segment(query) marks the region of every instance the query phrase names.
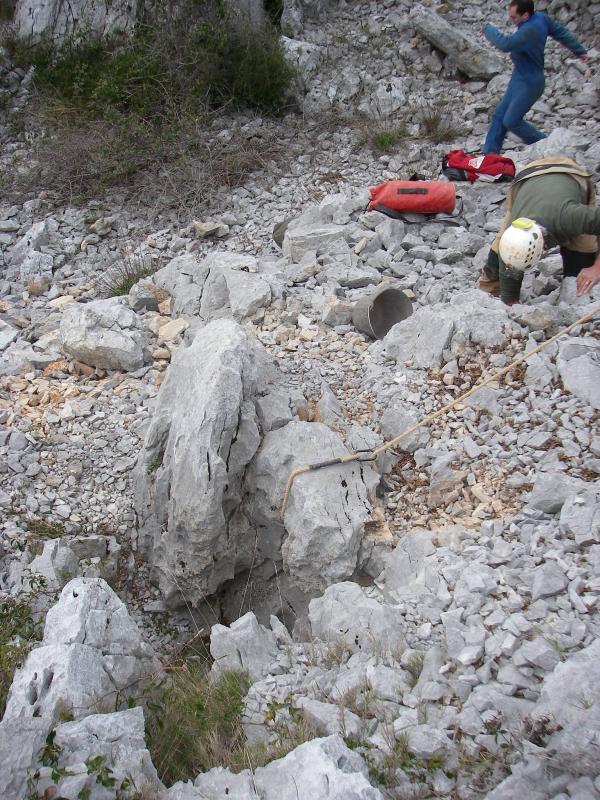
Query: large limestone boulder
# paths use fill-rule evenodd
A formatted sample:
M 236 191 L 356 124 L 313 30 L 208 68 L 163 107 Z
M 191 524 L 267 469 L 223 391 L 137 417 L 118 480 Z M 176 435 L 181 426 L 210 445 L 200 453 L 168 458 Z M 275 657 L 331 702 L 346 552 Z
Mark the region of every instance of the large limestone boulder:
M 306 591 L 317 593 L 333 583 L 350 577 L 356 569 L 359 548 L 372 514 L 371 497 L 380 478 L 370 466 L 356 462 L 332 466 L 298 476 L 292 484 L 283 520 L 279 516 L 287 481 L 291 471 L 302 464 L 326 461 L 348 453 L 339 435 L 323 424 L 292 421 L 287 425 L 267 434 L 247 476 L 246 487 L 248 499 L 244 510 L 257 526 L 257 548 L 267 558 L 276 558 L 281 554 L 285 571 Z
M 284 282 L 271 274 L 263 274 L 257 260 L 250 256 L 225 252 L 217 252 L 201 260 L 191 254 L 176 257 L 154 275 L 153 282 L 173 296 L 173 316 L 196 317 L 206 323 L 222 317 L 231 317 L 240 322 L 268 305 L 273 297 L 281 292 Z
M 120 298 L 110 298 L 85 304 L 73 303 L 66 307 L 60 326 L 60 340 L 62 349 L 65 354 L 77 360 L 94 367 L 112 370 L 134 371 L 142 367 L 149 358 L 145 336 L 140 319 L 127 305 L 125 300 Z
M 283 6 L 281 19 L 280 23 L 282 32 L 287 36 L 295 37 L 302 33 L 306 21 L 317 19 L 325 12 L 337 2 L 337 0 L 283 0 Z
M 245 531 L 233 516 L 241 501 L 241 483 L 245 469 L 258 448 L 260 437 L 254 404 L 263 354 L 258 345 L 250 341 L 239 326 L 231 320 L 218 320 L 200 330 L 189 348 L 179 351 L 173 360 L 158 395 L 155 414 L 149 427 L 137 467 L 135 503 L 139 521 L 140 546 L 167 601 L 172 603 L 195 602 L 213 593 L 235 574 L 238 547 Z
M 122 602 L 102 579 L 77 578 L 65 586 L 56 605 L 48 612 L 42 643 L 29 654 L 22 668 L 16 671 L 8 696 L 5 713 L 0 725 L 0 797 L 22 797 L 28 773 L 37 766 L 38 754 L 48 734 L 64 716 L 79 720 L 95 713 L 111 711 L 131 694 L 138 694 L 160 667 L 151 647 L 145 643 Z
M 477 42 L 455 26 L 446 21 L 443 17 L 431 10 L 421 5 L 416 5 L 411 9 L 410 16 L 411 21 L 417 30 L 438 49 L 445 53 L 461 72 L 472 78 L 490 78 L 506 69 L 503 60 L 494 52 L 489 44 Z
M 107 779 L 114 782 L 115 787 L 134 787 L 139 796 L 150 797 L 159 800 L 166 796 L 166 790 L 159 779 L 144 741 L 144 715 L 141 706 L 115 713 L 107 714 L 93 714 L 79 721 L 67 722 L 56 727 L 54 741 L 57 751 L 58 780 L 52 766 L 42 766 L 36 770 L 35 787 L 39 795 L 53 791 L 58 796 L 67 798 L 88 796 L 92 800 L 99 800 L 108 796 L 97 779 L 101 775 L 88 768 L 96 759 L 100 759 Z
M 382 794 L 369 783 L 367 766 L 359 754 L 349 749 L 340 735 L 333 735 L 325 738 L 315 739 L 299 746 L 285 757 L 253 771 L 245 770 L 236 775 L 222 768 L 215 768 L 198 776 L 194 783 L 194 789 L 185 784 L 177 783 L 168 793 L 169 800 L 193 800 L 203 798 L 232 797 L 240 800 L 257 796 L 267 800 L 306 800 L 326 797 L 330 800 L 383 800 Z
M 41 247 L 48 244 L 50 236 L 50 228 L 48 222 L 42 221 L 32 225 L 11 250 L 10 255 L 10 262 L 14 265 L 20 265 L 28 257 L 33 253 L 38 252 Z
M 575 131 L 567 128 L 558 127 L 551 131 L 547 137 L 519 151 L 512 151 L 506 155 L 512 158 L 514 152 L 514 159 L 518 169 L 522 168 L 531 161 L 545 157 L 561 154 L 572 158 L 593 171 L 596 167 L 596 163 L 586 164 L 586 158 L 583 154 L 589 142 Z
M 405 622 L 400 608 L 381 602 L 374 597 L 370 597 L 357 583 L 343 582 L 329 587 L 322 596 L 311 601 L 308 615 L 313 637 L 327 644 L 338 644 L 342 642 L 354 653 L 362 651 L 368 653 L 387 651 L 392 655 L 398 655 L 404 645 L 403 632 L 405 628 Z
M 219 674 L 226 671 L 243 671 L 248 673 L 252 681 L 257 681 L 269 674 L 271 663 L 276 660 L 279 653 L 275 634 L 259 623 L 251 611 L 232 623 L 230 627 L 219 624 L 214 625 L 211 630 L 210 651 L 214 661 L 212 668 L 212 674 Z
M 386 354 L 400 364 L 410 362 L 414 368 L 427 368 L 439 366 L 451 356 L 461 355 L 474 346 L 492 347 L 505 344 L 508 338 L 505 328 L 508 320 L 506 307 L 495 298 L 484 295 L 477 291 L 470 291 L 453 297 L 450 303 L 440 303 L 420 308 L 410 317 L 394 326 L 383 340 Z

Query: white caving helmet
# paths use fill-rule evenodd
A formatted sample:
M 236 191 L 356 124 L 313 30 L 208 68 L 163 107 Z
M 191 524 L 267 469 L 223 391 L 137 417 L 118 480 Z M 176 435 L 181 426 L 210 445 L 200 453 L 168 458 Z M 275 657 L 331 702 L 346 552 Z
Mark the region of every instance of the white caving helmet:
M 499 244 L 499 255 L 506 266 L 515 270 L 522 271 L 538 263 L 542 254 L 544 243 L 542 230 L 533 220 L 523 217 L 515 220 L 503 233 Z

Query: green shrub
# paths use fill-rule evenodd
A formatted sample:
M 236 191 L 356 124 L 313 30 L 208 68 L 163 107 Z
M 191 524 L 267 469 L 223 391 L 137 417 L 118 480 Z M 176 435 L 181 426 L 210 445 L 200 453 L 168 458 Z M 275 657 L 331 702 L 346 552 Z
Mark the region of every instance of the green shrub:
M 0 719 L 4 713 L 7 697 L 16 668 L 21 666 L 30 650 L 41 638 L 42 623 L 36 619 L 31 608 L 28 594 L 24 592 L 15 597 L 6 597 L 0 601 Z
M 18 64 L 35 66 L 35 83 L 43 92 L 70 104 L 81 114 L 94 117 L 110 116 L 111 112 L 135 112 L 144 116 L 168 116 L 173 108 L 199 109 L 207 99 L 213 105 L 229 104 L 241 108 L 252 108 L 269 113 L 278 112 L 283 107 L 293 71 L 284 58 L 276 28 L 268 21 L 259 29 L 248 28 L 221 0 L 190 0 L 175 13 L 169 8 L 157 9 L 157 18 L 142 22 L 131 39 L 117 34 L 102 40 L 85 31 L 57 46 L 50 38 L 31 45 L 19 40 L 7 43 L 10 55 Z
M 368 145 L 374 153 L 388 153 L 392 151 L 404 140 L 409 136 L 405 122 L 397 117 L 380 117 L 374 118 L 358 116 L 355 123 L 360 133 L 358 143 L 360 147 Z
M 26 192 L 47 188 L 59 199 L 76 202 L 100 195 L 110 187 L 138 185 L 138 178 L 144 175 L 157 202 L 184 207 L 190 217 L 218 185 L 236 185 L 282 150 L 278 142 L 218 141 L 210 125 L 212 112 L 228 109 L 250 109 L 262 114 L 276 114 L 284 108 L 293 71 L 285 61 L 276 28 L 268 21 L 258 31 L 247 26 L 223 0 L 186 0 L 175 9 L 169 4 L 156 5 L 152 19 L 142 20 L 130 39 L 119 33 L 101 40 L 83 32 L 59 45 L 49 40 L 30 43 L 5 37 L 4 43 L 16 64 L 35 67 L 34 83 L 39 95 L 39 112 L 28 108 L 30 127 L 42 132 L 32 149 L 35 167 L 28 171 L 3 169 L 0 180 L 16 200 Z
M 147 725 L 148 746 L 160 777 L 168 785 L 178 780 L 188 779 L 217 765 L 229 765 L 233 752 L 243 749 L 245 741 L 240 721 L 243 708 L 243 699 L 251 683 L 245 674 L 230 672 L 223 673 L 219 678 L 211 680 L 206 665 L 190 661 L 171 669 L 169 685 L 164 689 L 160 702 L 148 704 L 150 709 Z
M 140 280 L 151 275 L 155 272 L 155 268 L 146 256 L 135 253 L 125 253 L 98 281 L 102 294 L 106 297 L 122 296 L 127 295 L 133 286 Z
M 455 124 L 444 109 L 441 110 L 429 108 L 420 113 L 420 124 L 423 137 L 429 139 L 435 143 L 440 143 L 453 140 L 465 132 L 461 126 Z
M 406 129 L 402 126 L 397 126 L 399 127 L 386 129 L 375 132 L 372 138 L 372 142 L 375 149 L 380 152 L 385 153 L 393 149 L 406 135 Z

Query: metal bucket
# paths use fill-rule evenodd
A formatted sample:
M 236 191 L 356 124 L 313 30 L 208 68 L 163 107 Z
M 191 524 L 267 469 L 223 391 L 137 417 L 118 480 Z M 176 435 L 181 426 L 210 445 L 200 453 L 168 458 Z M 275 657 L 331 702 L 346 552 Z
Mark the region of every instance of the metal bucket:
M 373 292 L 357 301 L 352 312 L 352 321 L 354 326 L 363 333 L 373 338 L 382 339 L 394 325 L 412 315 L 414 307 L 402 290 L 388 285 L 383 285 Z

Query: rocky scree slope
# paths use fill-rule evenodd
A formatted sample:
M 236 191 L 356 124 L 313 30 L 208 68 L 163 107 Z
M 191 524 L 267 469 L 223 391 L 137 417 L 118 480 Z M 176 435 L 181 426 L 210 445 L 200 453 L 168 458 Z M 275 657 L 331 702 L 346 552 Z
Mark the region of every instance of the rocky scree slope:
M 239 117 L 236 123 L 254 137 L 268 124 L 300 142 L 300 155 L 214 201 L 219 240 L 198 238 L 201 225 L 183 226 L 166 210 L 151 215 L 118 194 L 80 208 L 55 207 L 46 193 L 20 204 L 0 206 L 2 393 L 2 590 L 11 597 L 39 581 L 61 597 L 47 618 L 44 639 L 16 675 L 0 730 L 5 796 L 20 797 L 49 732 L 56 731 L 63 796 L 107 796 L 84 763 L 100 754 L 119 779 L 169 797 L 379 797 L 383 796 L 596 797 L 600 792 L 597 775 L 598 689 L 590 666 L 597 659 L 600 532 L 597 321 L 592 321 L 403 443 L 375 465 L 348 465 L 300 477 L 294 484 L 283 521 L 279 516 L 285 482 L 293 466 L 375 446 L 471 387 L 478 378 L 547 337 L 600 301 L 599 293 L 575 300 L 573 280 L 560 281 L 560 260 L 552 253 L 527 277 L 521 305 L 509 309 L 472 288 L 501 215 L 505 188 L 493 185 L 460 186 L 465 205 L 458 223 L 410 224 L 365 211 L 367 185 L 417 169 L 434 175 L 442 155 L 452 144 L 409 143 L 377 162 L 342 119 L 358 109 L 385 122 L 407 104 L 418 109 L 445 92 L 472 128 L 453 144 L 476 150 L 485 131 L 490 100 L 507 76 L 456 81 L 456 68 L 414 30 L 410 6 L 376 3 L 339 7 L 301 29 L 303 67 L 306 125 L 291 116 L 277 123 Z M 145 751 L 141 710 L 115 711 L 115 697 L 152 676 L 158 664 L 106 581 L 117 587 L 157 653 L 189 635 L 191 622 L 179 616 L 166 636 L 152 622 L 156 613 L 187 605 L 210 634 L 215 673 L 242 668 L 252 677 L 242 721 L 249 741 L 272 739 L 301 712 L 319 736 L 277 763 L 235 776 L 219 768 L 168 789 L 161 785 Z M 596 170 L 600 160 L 589 99 L 595 95 L 595 80 L 557 50 L 550 50 L 548 91 L 533 115 L 553 135 L 537 145 L 509 152 L 519 162 L 564 151 Z M 411 296 L 415 313 L 377 343 L 351 326 L 353 303 L 386 281 Z M 159 268 L 122 299 L 100 299 L 97 279 L 125 247 Z M 503 12 L 469 4 L 444 16 L 473 36 L 484 18 L 501 23 Z M 2 159 L 27 158 L 27 142 L 2 129 Z M 310 116 L 332 108 L 341 120 L 333 135 L 310 123 Z M 280 252 L 270 239 L 273 222 L 294 214 Z M 8 70 L 11 97 L 23 102 L 28 89 Z M 39 792 L 55 781 L 48 766 L 36 777 Z M 379 59 L 364 61 L 376 40 L 381 46 Z

